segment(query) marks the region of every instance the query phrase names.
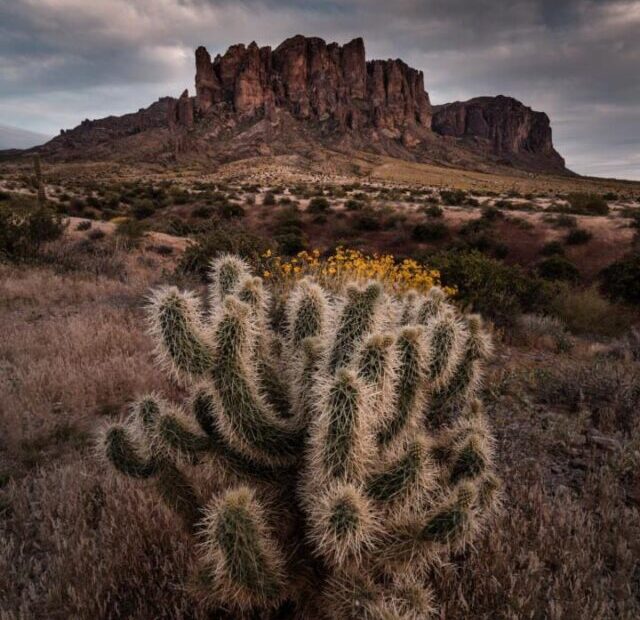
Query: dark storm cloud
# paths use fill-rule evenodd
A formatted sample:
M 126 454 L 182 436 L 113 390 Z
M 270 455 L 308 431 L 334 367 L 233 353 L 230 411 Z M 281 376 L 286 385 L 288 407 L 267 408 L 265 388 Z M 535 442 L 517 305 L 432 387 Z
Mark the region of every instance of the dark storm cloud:
M 573 168 L 584 173 L 640 177 L 640 80 L 637 75 L 640 64 L 640 0 L 394 0 L 347 0 L 340 2 L 261 0 L 230 1 L 198 0 L 0 0 L 0 123 L 54 133 L 59 127 L 75 125 L 81 118 L 131 111 L 162 95 L 176 93 L 193 82 L 193 47 L 205 43 L 213 54 L 239 41 L 276 45 L 285 37 L 300 33 L 343 42 L 355 36 L 364 36 L 368 57 L 400 57 L 425 71 L 425 83 L 434 104 L 484 94 L 510 94 L 551 115 L 556 145 Z

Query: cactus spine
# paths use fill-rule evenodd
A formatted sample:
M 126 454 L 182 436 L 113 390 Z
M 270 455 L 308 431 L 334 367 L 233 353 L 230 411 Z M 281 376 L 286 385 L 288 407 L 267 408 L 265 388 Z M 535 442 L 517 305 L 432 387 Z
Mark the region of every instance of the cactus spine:
M 314 618 L 426 618 L 437 609 L 427 578 L 438 559 L 470 542 L 499 504 L 499 482 L 493 471 L 492 439 L 477 395 L 491 343 L 478 316 L 461 317 L 439 289 L 397 298 L 375 282 L 349 284 L 343 294 L 329 293 L 310 279 L 302 280 L 285 295 L 285 320 L 281 333 L 271 329 L 271 299 L 261 279 L 252 276 L 248 266 L 235 256 L 223 256 L 212 264 L 208 314 L 194 295 L 168 287 L 153 293 L 148 313 L 160 360 L 193 391 L 188 406 L 182 409 L 153 394 L 137 402 L 129 419 L 107 428 L 103 436 L 104 453 L 117 471 L 132 478 L 154 481 L 161 495 L 199 540 L 201 594 L 208 605 L 242 615 Z

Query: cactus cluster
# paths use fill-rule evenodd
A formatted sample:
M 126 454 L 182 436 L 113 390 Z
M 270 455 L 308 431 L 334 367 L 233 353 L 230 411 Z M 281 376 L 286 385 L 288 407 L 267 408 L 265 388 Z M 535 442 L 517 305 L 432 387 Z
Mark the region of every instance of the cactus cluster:
M 208 607 L 227 610 L 234 617 L 411 619 L 426 618 L 437 608 L 429 583 L 430 574 L 447 556 L 468 544 L 497 509 L 500 485 L 493 471 L 492 439 L 477 395 L 491 343 L 479 317 L 460 315 L 436 286 L 423 295 L 414 291 L 398 296 L 375 281 L 353 282 L 340 291 L 329 291 L 307 277 L 273 300 L 261 278 L 253 277 L 247 264 L 235 256 L 223 256 L 213 262 L 207 308 L 196 296 L 168 286 L 154 292 L 148 311 L 161 362 L 192 391 L 188 406 L 180 407 L 152 394 L 139 399 L 127 420 L 105 429 L 102 446 L 109 460 L 122 474 L 151 481 L 193 534 L 199 560 L 192 586 Z

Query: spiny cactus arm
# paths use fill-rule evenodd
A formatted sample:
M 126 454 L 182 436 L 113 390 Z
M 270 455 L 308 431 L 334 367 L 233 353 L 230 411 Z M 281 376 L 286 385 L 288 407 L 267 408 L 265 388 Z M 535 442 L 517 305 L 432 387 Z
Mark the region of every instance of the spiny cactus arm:
M 222 458 L 224 464 L 228 470 L 239 476 L 248 476 L 269 481 L 281 480 L 290 473 L 290 466 L 279 467 L 267 465 L 249 457 L 233 449 L 218 430 L 216 424 L 217 411 L 215 399 L 208 388 L 202 387 L 197 390 L 191 402 L 191 407 L 195 418 L 203 432 L 207 435 L 208 443 L 207 450 L 212 453 Z
M 212 350 L 203 333 L 199 302 L 192 294 L 181 292 L 175 287 L 164 287 L 155 291 L 150 299 L 149 314 L 151 332 L 156 340 L 158 351 L 162 358 L 169 362 L 169 366 L 178 376 L 197 377 L 205 375 L 211 368 L 213 364 Z
M 405 450 L 382 470 L 369 477 L 366 484 L 366 490 L 369 497 L 380 502 L 389 502 L 406 497 L 413 491 L 419 488 L 424 490 L 431 486 L 428 447 L 424 439 L 418 438 L 410 442 Z
M 125 425 L 117 424 L 109 428 L 106 432 L 104 438 L 105 453 L 108 459 L 118 471 L 126 475 L 136 478 L 148 478 L 154 475 L 157 471 L 157 463 L 149 454 L 145 455 L 143 450 L 137 443 L 130 432 Z
M 156 487 L 167 505 L 179 515 L 188 531 L 195 532 L 203 515 L 203 506 L 195 489 L 182 472 L 169 460 L 165 459 L 160 461 L 157 470 Z
M 212 375 L 220 412 L 217 428 L 235 448 L 253 458 L 272 465 L 282 465 L 295 460 L 299 454 L 303 436 L 302 432 L 286 425 L 276 414 L 261 394 L 251 359 L 252 328 L 248 316 L 248 306 L 228 295 L 213 331 L 215 359 Z
M 421 298 L 416 291 L 412 289 L 407 292 L 401 300 L 401 308 L 398 322 L 400 326 L 404 326 L 418 322 L 417 317 L 418 308 L 421 306 L 420 301 Z
M 338 568 L 351 564 L 360 564 L 364 556 L 374 548 L 379 528 L 379 524 L 373 503 L 355 485 L 338 483 L 329 485 L 325 492 L 315 499 L 309 511 L 309 538 L 319 556 L 331 565 Z
M 382 286 L 376 282 L 372 282 L 363 289 L 359 289 L 354 286 L 347 288 L 347 298 L 338 320 L 337 329 L 334 336 L 329 361 L 329 369 L 332 373 L 349 363 L 361 339 L 370 331 L 374 330 L 377 311 L 381 304 L 383 293 Z
M 292 408 L 294 423 L 298 428 L 306 428 L 316 412 L 314 408 L 316 399 L 315 388 L 323 363 L 323 355 L 324 349 L 322 340 L 318 337 L 308 337 L 301 342 L 299 354 L 291 357 L 289 368 L 290 372 L 289 376 L 291 388 Z
M 236 255 L 228 254 L 223 254 L 212 261 L 211 264 L 209 274 L 210 281 L 209 292 L 210 303 L 212 308 L 218 307 L 224 300 L 226 296 L 234 293 L 241 282 L 252 275 L 248 263 Z
M 397 620 L 423 620 L 436 615 L 433 591 L 425 583 L 419 572 L 414 571 L 410 572 L 398 571 L 393 573 L 390 582 L 385 585 L 383 596 L 378 604 L 380 606 L 374 611 L 379 614 L 373 617 L 386 618 Z
M 257 361 L 257 370 L 259 385 L 268 403 L 273 407 L 279 418 L 284 419 L 292 418 L 292 410 L 290 400 L 289 392 L 283 376 L 282 372 L 278 370 L 272 360 L 267 359 L 263 356 Z
M 374 447 L 371 429 L 372 421 L 369 394 L 364 384 L 352 370 L 341 369 L 327 384 L 319 387 L 320 400 L 316 418 L 312 422 L 310 433 L 310 450 L 308 454 L 311 462 L 308 473 L 311 485 L 326 484 L 333 480 L 358 481 L 363 479 L 370 466 Z
M 489 464 L 489 456 L 486 447 L 486 443 L 478 434 L 473 434 L 466 439 L 456 452 L 450 469 L 449 478 L 449 483 L 454 486 L 463 480 L 471 480 L 476 478 L 483 474 L 487 469 Z
M 212 572 L 214 600 L 244 612 L 253 608 L 267 609 L 275 607 L 282 601 L 286 592 L 284 556 L 274 539 L 266 520 L 264 510 L 252 490 L 247 487 L 239 487 L 225 492 L 207 507 L 203 533 L 203 563 Z
M 398 362 L 399 366 L 395 392 L 396 393 L 395 406 L 389 419 L 385 420 L 382 428 L 378 431 L 377 440 L 379 445 L 388 446 L 405 430 L 411 427 L 421 413 L 424 405 L 425 393 L 425 368 L 428 362 L 428 357 L 422 341 L 423 337 L 422 329 L 417 327 L 406 327 L 401 332 L 397 342 Z
M 295 354 L 305 339 L 322 336 L 327 326 L 329 310 L 329 304 L 324 290 L 310 279 L 305 278 L 299 282 L 290 295 L 286 304 L 286 330 L 290 354 Z
M 453 372 L 449 381 L 433 391 L 427 414 L 429 419 L 428 424 L 433 427 L 440 426 L 450 420 L 453 414 L 458 413 L 462 410 L 467 402 L 475 396 L 482 382 L 483 364 L 492 354 L 492 346 L 490 337 L 483 328 L 479 315 L 472 315 L 466 318 L 466 323 L 468 334 L 461 359 Z
M 435 286 L 430 288 L 422 302 L 418 306 L 416 313 L 416 322 L 422 325 L 426 325 L 438 315 L 442 308 L 446 306 L 446 296 L 443 290 L 439 286 Z
M 440 312 L 438 316 L 429 323 L 426 334 L 427 345 L 430 352 L 430 357 L 428 371 L 428 378 L 436 390 L 448 382 L 454 370 L 459 363 L 464 350 L 464 345 L 467 335 L 463 324 L 458 320 L 453 311 L 447 308 L 446 311 Z

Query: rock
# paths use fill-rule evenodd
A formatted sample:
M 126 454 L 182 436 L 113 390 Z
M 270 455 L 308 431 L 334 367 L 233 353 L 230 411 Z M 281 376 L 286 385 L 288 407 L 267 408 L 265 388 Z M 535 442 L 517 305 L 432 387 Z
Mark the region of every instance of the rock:
M 326 44 L 324 40 L 297 35 L 286 40 L 273 51 L 268 47 L 259 48 L 255 42 L 246 47 L 242 44 L 231 46 L 223 56 L 217 56 L 213 62 L 205 47 L 196 49 L 196 108 L 205 115 L 217 102 L 224 102 L 242 117 L 272 115 L 274 108 L 283 108 L 300 120 L 332 121 L 338 131 L 358 130 L 367 127 L 386 129 L 402 138 L 405 145 L 415 145 L 418 141 L 405 130 L 416 125 L 430 131 L 431 107 L 424 85 L 423 74 L 399 60 L 375 61 L 366 62 L 364 42 L 359 37 L 342 46 L 336 43 Z
M 457 102 L 434 107 L 432 129 L 439 134 L 469 141 L 475 141 L 479 149 L 483 146 L 494 154 L 507 160 L 529 159 L 533 162 L 537 158 L 544 167 L 564 170 L 564 159 L 555 151 L 552 141 L 552 133 L 548 116 L 542 112 L 536 112 L 515 99 L 501 95 L 494 97 L 478 97 L 465 102 Z

